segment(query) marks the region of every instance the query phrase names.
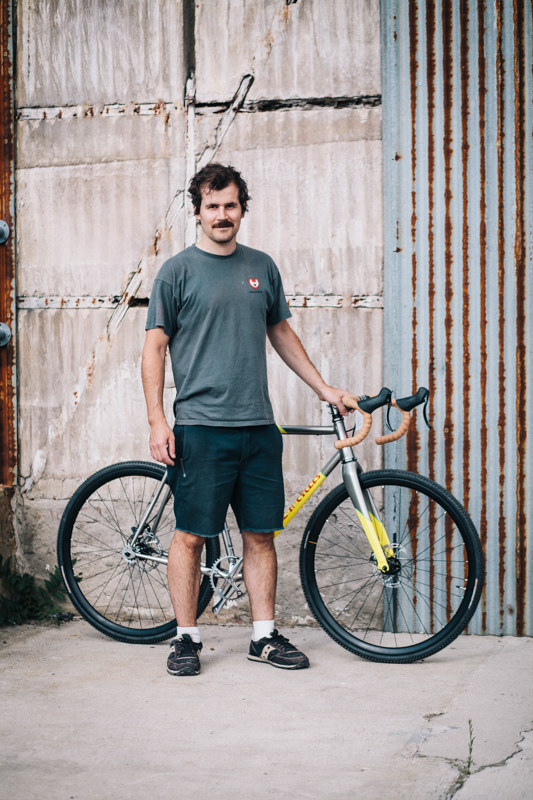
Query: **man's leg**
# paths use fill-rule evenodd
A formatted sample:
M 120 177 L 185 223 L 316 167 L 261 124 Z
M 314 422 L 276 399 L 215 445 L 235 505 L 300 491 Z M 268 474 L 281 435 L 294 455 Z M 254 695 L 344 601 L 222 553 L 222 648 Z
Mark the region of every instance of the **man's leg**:
M 171 652 L 167 662 L 167 671 L 173 675 L 197 675 L 200 670 L 199 653 L 202 647 L 198 628 L 196 626 L 196 618 L 201 575 L 200 569 L 202 548 L 204 543 L 204 538 L 178 530 L 176 530 L 168 555 L 168 584 L 178 626 L 177 637 L 171 641 Z
M 201 577 L 200 567 L 201 563 L 201 553 L 205 538 L 196 535 L 176 530 L 168 555 L 168 582 L 170 594 L 176 616 L 178 627 L 196 627 L 196 620 L 198 600 Z
M 250 602 L 253 621 L 274 620 L 275 597 L 277 578 L 277 559 L 274 544 L 274 533 L 256 533 L 245 531 L 241 534 L 243 538 L 243 575 Z
M 275 598 L 277 578 L 277 559 L 274 544 L 274 533 L 257 533 L 243 531 L 243 574 L 250 601 L 254 626 L 254 635 L 250 645 L 249 660 L 264 662 L 283 669 L 301 669 L 309 666 L 309 661 L 305 655 L 274 629 L 274 620 Z

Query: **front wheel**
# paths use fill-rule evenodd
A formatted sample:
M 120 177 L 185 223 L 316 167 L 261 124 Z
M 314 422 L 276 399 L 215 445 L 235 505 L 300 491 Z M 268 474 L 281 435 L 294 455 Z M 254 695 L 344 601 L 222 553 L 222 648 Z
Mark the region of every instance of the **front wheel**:
M 168 487 L 163 488 L 144 529 L 133 547 L 131 542 L 144 514 L 161 485 L 166 470 L 163 466 L 148 462 L 125 462 L 102 469 L 84 482 L 73 495 L 66 508 L 60 524 L 57 547 L 58 563 L 71 601 L 84 618 L 99 631 L 119 641 L 146 644 L 162 641 L 176 634 L 176 624 L 166 578 L 166 558 L 174 533 L 173 497 Z M 220 555 L 219 537 L 206 540 L 201 560 L 210 568 Z M 198 608 L 198 616 L 204 611 L 213 592 L 208 575 L 201 580 Z
M 364 658 L 380 662 L 408 663 L 428 657 L 450 644 L 466 627 L 479 602 L 484 580 L 484 559 L 478 534 L 466 511 L 449 492 L 428 478 L 400 470 L 381 470 L 359 475 L 359 480 L 369 506 L 371 497 L 394 550 L 393 566 L 388 574 L 381 573 L 353 505 L 343 484 L 332 490 L 315 510 L 307 526 L 301 545 L 300 568 L 303 590 L 312 612 L 319 623 L 334 640 L 350 651 Z

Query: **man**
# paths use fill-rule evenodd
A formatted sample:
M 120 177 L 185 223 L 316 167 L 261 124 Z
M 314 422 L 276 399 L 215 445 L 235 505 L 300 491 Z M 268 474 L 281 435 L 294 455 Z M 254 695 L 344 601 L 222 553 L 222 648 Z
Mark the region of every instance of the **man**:
M 150 451 L 153 459 L 168 465 L 169 482 L 174 494 L 176 530 L 168 557 L 168 582 L 178 626 L 166 667 L 170 675 L 194 675 L 200 672 L 201 639 L 196 616 L 200 577 L 200 555 L 205 538 L 221 533 L 229 503 L 233 508 L 243 539 L 243 576 L 251 604 L 253 632 L 248 658 L 285 669 L 307 668 L 309 659 L 274 629 L 274 610 L 277 570 L 273 534 L 283 526 L 284 493 L 281 466 L 282 440 L 274 421 L 268 393 L 266 366 L 266 335 L 283 361 L 325 401 L 336 405 L 342 414 L 348 413 L 341 400 L 346 391 L 326 386 L 287 321 L 290 316 L 278 270 L 268 254 L 237 244 L 237 235 L 250 198 L 245 181 L 233 167 L 213 163 L 200 170 L 191 180 L 189 192 L 202 233 L 200 241 L 164 263 L 155 281 L 149 305 L 142 365 L 142 376 L 150 427 Z M 166 421 L 163 408 L 165 355 L 169 347 L 176 388 L 174 431 Z

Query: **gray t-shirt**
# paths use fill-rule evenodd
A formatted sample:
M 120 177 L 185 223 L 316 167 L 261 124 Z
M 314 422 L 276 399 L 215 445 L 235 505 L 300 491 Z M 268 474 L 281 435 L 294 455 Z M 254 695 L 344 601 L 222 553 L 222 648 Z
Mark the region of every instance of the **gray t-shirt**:
M 265 253 L 239 244 L 230 256 L 218 256 L 206 252 L 193 245 L 164 263 L 155 279 L 149 305 L 146 330 L 161 327 L 169 337 L 169 347 L 176 388 L 176 398 L 174 402 L 175 424 L 237 427 L 274 423 L 268 391 L 266 361 L 266 329 L 291 316 L 284 294 L 280 274 L 272 259 Z

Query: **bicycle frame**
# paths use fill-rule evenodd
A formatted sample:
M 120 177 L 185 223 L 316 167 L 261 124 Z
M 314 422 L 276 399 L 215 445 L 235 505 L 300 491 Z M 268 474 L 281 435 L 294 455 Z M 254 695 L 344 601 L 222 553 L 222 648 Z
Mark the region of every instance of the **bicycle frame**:
M 342 462 L 342 478 L 373 552 L 375 557 L 378 569 L 385 573 L 389 571 L 387 556 L 394 556 L 394 550 L 389 547 L 391 543 L 371 495 L 361 489 L 358 473 L 362 471 L 353 452 L 353 447 L 346 447 L 337 452 L 323 467 L 285 512 L 283 520 L 284 529 L 336 467 Z M 138 526 L 130 545 L 131 549 L 150 521 L 150 531 L 155 533 L 171 490 L 167 482 L 166 471 L 161 482 Z M 335 435 L 338 440 L 347 438 L 344 420 L 335 407 L 330 405 L 333 423 L 332 427 L 324 426 L 278 426 L 281 433 L 287 435 Z M 230 567 L 228 571 L 218 571 L 218 576 L 231 584 L 227 592 L 237 588 L 233 580 L 239 576 L 239 571 L 243 559 L 235 554 L 229 529 L 226 524 L 221 534 Z M 168 563 L 168 553 L 158 556 L 137 553 L 135 557 L 164 564 Z M 216 612 L 227 600 L 226 595 L 221 594 L 219 602 L 212 609 Z M 202 564 L 201 571 L 203 575 L 213 575 L 213 568 L 209 568 Z M 162 493 L 161 503 L 154 517 L 150 518 Z M 279 530 L 275 534 L 276 538 L 283 530 Z

